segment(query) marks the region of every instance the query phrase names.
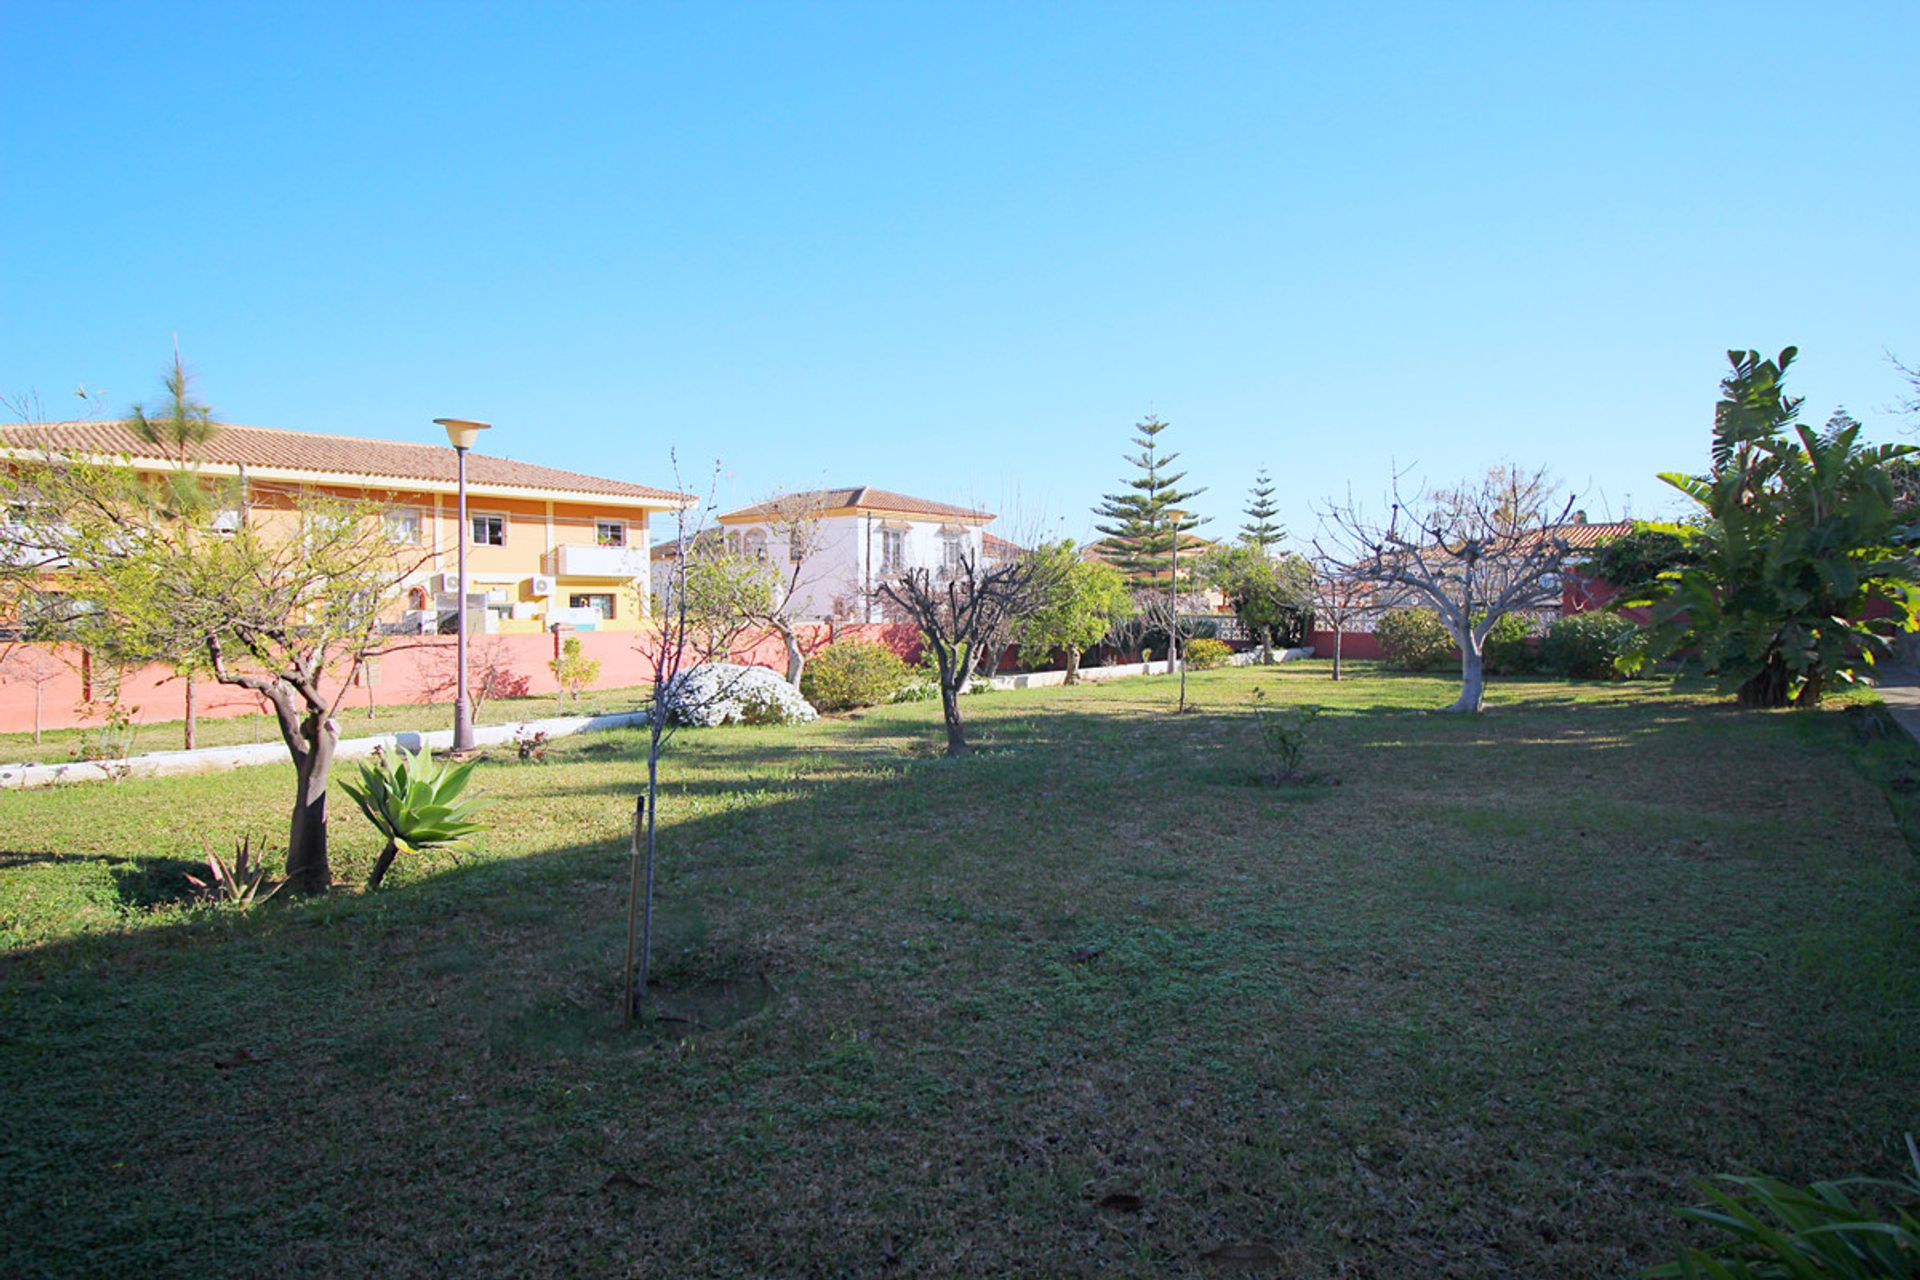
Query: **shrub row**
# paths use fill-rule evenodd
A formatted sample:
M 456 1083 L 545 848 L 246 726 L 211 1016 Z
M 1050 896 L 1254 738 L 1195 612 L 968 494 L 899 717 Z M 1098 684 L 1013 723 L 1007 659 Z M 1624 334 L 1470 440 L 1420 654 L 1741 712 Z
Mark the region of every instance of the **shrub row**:
M 1633 643 L 1634 625 L 1614 613 L 1590 612 L 1566 616 L 1554 622 L 1537 642 L 1525 617 L 1509 614 L 1497 619 L 1484 644 L 1483 655 L 1488 674 L 1506 675 L 1536 672 L 1587 679 L 1613 678 L 1615 659 Z M 1388 666 L 1411 671 L 1433 671 L 1453 666 L 1459 662 L 1459 649 L 1436 613 L 1432 609 L 1412 608 L 1391 611 L 1377 622 L 1375 633 Z

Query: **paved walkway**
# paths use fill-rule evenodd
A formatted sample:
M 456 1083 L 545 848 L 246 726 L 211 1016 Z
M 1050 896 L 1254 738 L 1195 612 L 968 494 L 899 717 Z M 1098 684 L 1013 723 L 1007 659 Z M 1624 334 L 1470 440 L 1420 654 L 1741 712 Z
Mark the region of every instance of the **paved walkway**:
M 1875 668 L 1875 682 L 1884 703 L 1892 717 L 1916 742 L 1920 742 L 1920 672 L 1903 665 L 1890 664 Z

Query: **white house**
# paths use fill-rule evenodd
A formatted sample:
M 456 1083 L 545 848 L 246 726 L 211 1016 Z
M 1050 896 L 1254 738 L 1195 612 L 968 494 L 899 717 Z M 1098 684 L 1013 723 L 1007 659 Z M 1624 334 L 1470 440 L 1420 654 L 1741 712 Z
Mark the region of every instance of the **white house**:
M 720 515 L 717 519 L 732 549 L 770 560 L 784 572 L 798 560 L 800 565 L 795 614 L 801 618 L 875 622 L 888 620 L 887 603 L 878 593 L 886 580 L 913 568 L 942 569 L 958 564 L 963 556 L 998 556 L 1011 544 L 984 532 L 992 513 L 864 486 L 791 493 Z

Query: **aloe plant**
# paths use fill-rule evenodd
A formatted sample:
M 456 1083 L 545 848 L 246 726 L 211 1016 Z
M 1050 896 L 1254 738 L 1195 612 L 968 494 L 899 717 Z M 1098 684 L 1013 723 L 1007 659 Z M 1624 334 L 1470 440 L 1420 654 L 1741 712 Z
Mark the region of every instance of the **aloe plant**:
M 486 825 L 473 817 L 479 802 L 475 798 L 460 799 L 477 761 L 449 766 L 435 763 L 425 748 L 415 755 L 397 748 L 393 760 L 382 754 L 360 768 L 360 783 L 343 782 L 343 787 L 387 841 L 369 876 L 368 889 L 378 888 L 398 852 L 413 853 L 435 848 L 454 850 L 471 848 L 471 837 Z
M 221 858 L 203 836 L 202 843 L 210 873 L 208 881 L 189 874 L 185 877 L 206 901 L 231 905 L 244 909 L 269 899 L 287 883 L 284 879 L 267 884 L 265 862 L 254 859 L 249 836 L 244 836 L 236 847 L 231 863 Z

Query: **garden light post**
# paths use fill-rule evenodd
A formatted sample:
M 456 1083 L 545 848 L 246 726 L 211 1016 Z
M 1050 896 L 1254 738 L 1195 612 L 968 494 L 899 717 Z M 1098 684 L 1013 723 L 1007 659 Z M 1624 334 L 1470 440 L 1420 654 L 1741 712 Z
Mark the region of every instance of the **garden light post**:
M 473 727 L 467 685 L 468 660 L 467 546 L 471 536 L 467 506 L 466 477 L 466 456 L 480 431 L 488 428 L 490 423 L 442 417 L 434 421 L 444 427 L 457 458 L 458 511 L 456 696 L 454 710 L 453 752 L 468 752 L 474 748 Z

